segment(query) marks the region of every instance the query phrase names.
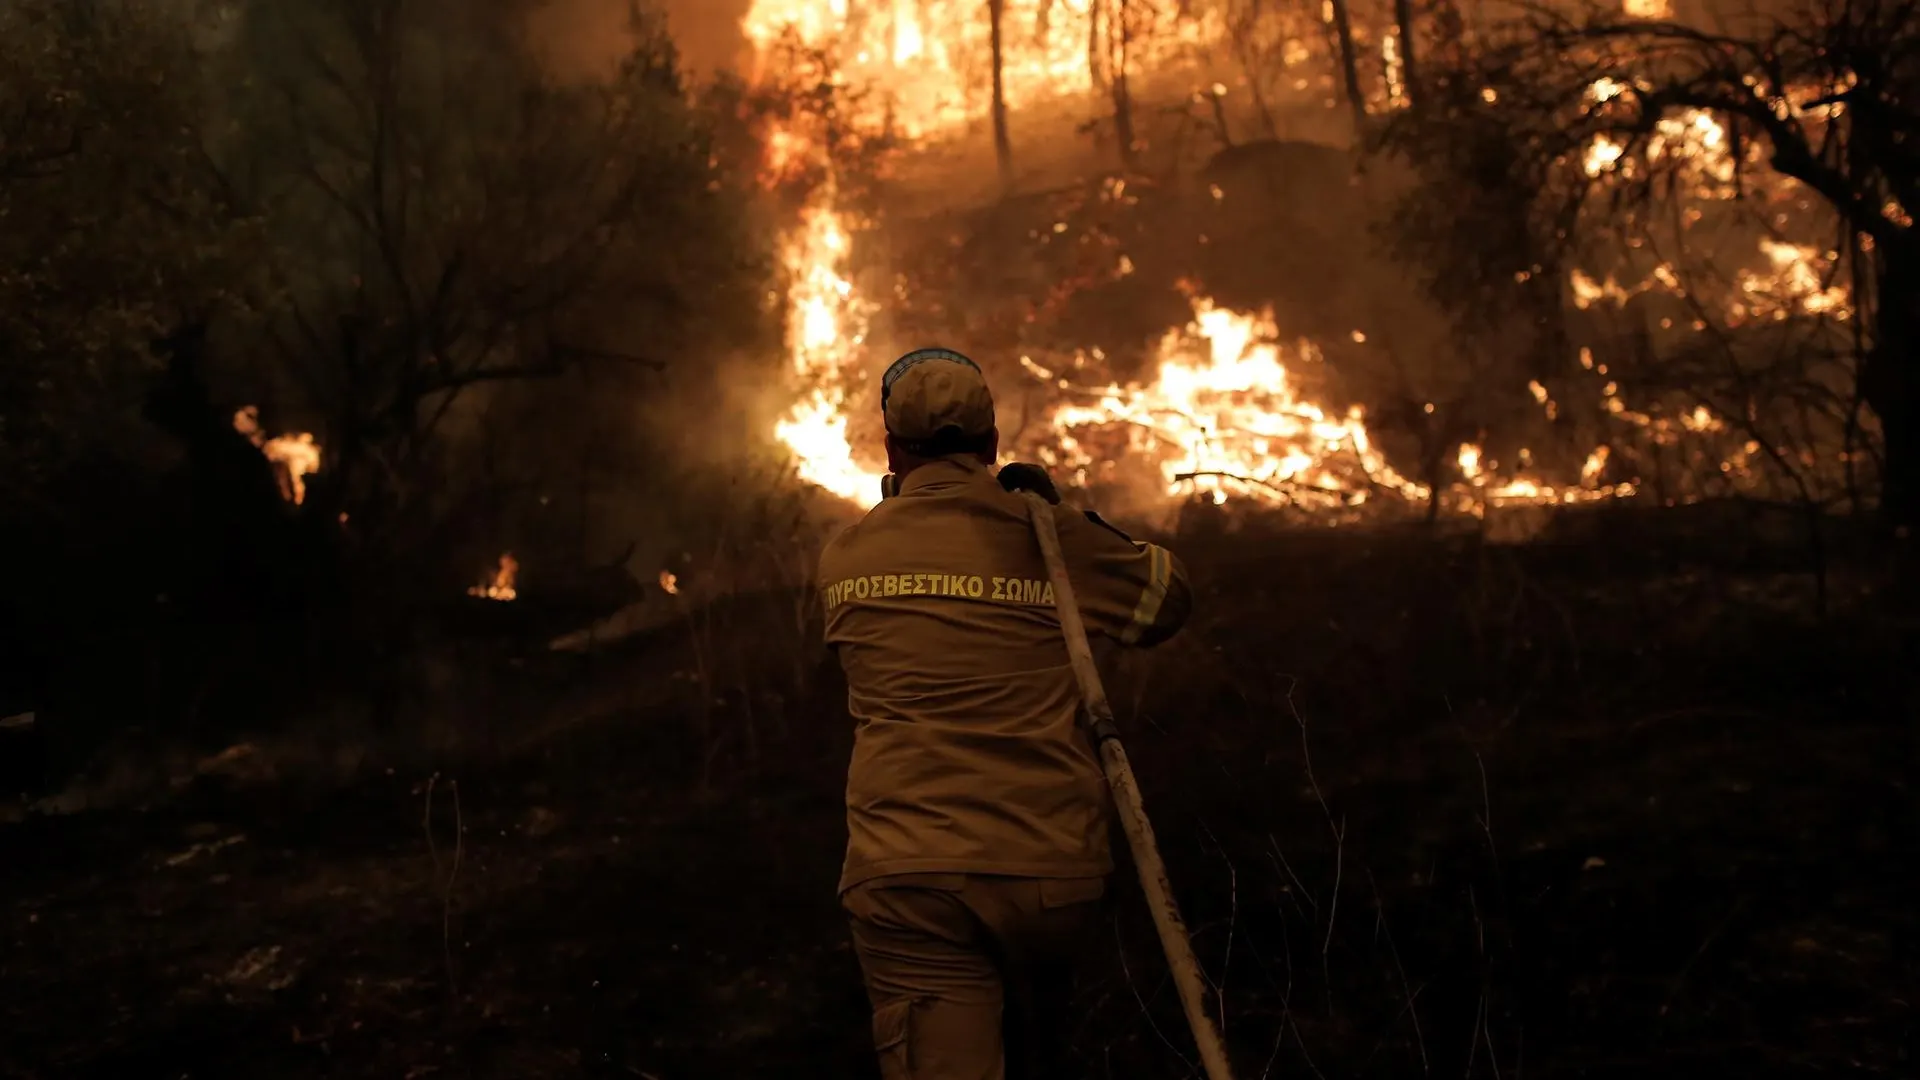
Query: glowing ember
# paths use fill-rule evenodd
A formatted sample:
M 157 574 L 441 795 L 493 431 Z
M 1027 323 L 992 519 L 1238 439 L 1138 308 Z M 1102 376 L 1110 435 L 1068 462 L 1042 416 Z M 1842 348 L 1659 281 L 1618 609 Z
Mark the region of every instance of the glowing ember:
M 669 571 L 664 570 L 659 573 L 658 582 L 663 591 L 670 595 L 678 595 L 677 577 Z
M 303 504 L 306 490 L 305 477 L 319 471 L 321 466 L 321 448 L 310 433 L 299 433 L 267 438 L 260 425 L 257 406 L 249 405 L 237 410 L 232 419 L 234 430 L 247 438 L 275 467 L 276 479 L 284 499 L 297 505 Z
M 487 581 L 469 588 L 469 596 L 497 601 L 512 601 L 517 598 L 516 581 L 520 563 L 509 553 L 500 555 L 495 571 Z

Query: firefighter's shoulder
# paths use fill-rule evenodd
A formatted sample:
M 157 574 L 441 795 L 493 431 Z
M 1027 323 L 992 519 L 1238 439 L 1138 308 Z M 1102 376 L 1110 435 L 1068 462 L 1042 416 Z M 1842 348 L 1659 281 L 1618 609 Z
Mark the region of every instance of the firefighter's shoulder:
M 912 523 L 891 512 L 893 507 L 884 502 L 869 510 L 865 515 L 845 526 L 828 539 L 822 548 L 819 562 L 823 572 L 831 566 L 852 573 L 866 573 L 865 564 L 875 552 L 884 552 L 897 546 L 903 527 L 910 527 Z
M 857 552 L 862 546 L 862 533 L 866 520 L 862 519 L 837 530 L 821 547 L 818 562 L 822 579 L 826 579 L 836 571 L 845 567 L 850 559 L 857 559 Z

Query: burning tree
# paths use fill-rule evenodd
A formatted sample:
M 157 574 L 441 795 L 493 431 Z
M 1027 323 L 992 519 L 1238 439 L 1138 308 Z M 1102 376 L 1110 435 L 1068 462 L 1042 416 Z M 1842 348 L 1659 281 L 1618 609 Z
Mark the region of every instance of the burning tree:
M 1846 1 L 1806 6 L 1712 30 L 1676 22 L 1539 14 L 1496 28 L 1465 48 L 1431 58 L 1422 80 L 1431 100 L 1385 124 L 1380 141 L 1414 161 L 1424 178 L 1394 223 L 1402 252 L 1426 266 L 1435 296 L 1475 327 L 1530 327 L 1548 402 L 1599 388 L 1606 422 L 1628 424 L 1668 447 L 1686 433 L 1720 433 L 1733 449 L 1699 462 L 1707 473 L 1752 477 L 1818 510 L 1877 480 L 1882 515 L 1895 526 L 1911 526 L 1920 514 L 1920 375 L 1911 359 L 1920 322 L 1915 243 L 1908 217 L 1920 166 L 1908 147 L 1916 120 L 1914 49 L 1920 23 L 1908 6 Z M 1627 406 L 1622 389 L 1668 402 L 1662 409 Z

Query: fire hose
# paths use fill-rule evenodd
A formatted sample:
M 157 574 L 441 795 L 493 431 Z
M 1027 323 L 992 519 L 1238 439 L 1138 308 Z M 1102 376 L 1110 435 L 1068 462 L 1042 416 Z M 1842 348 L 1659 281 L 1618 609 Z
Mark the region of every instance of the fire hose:
M 1190 937 L 1178 908 L 1130 762 L 1118 734 L 1062 554 L 1052 505 L 1034 492 L 1022 492 L 1030 504 L 1030 519 L 1048 570 L 1069 657 L 1083 697 L 1088 722 L 1153 919 L 1208 1080 L 1232 1080 L 1231 1066 L 1222 1038 L 1205 1007 L 1206 987 Z

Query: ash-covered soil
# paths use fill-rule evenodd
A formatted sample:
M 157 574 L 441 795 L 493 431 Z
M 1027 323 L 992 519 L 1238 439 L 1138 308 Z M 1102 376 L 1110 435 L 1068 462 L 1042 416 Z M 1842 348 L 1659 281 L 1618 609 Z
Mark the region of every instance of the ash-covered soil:
M 1720 536 L 1647 536 L 1613 527 L 1521 550 L 1395 533 L 1194 533 L 1177 541 L 1202 591 L 1195 623 L 1164 650 L 1127 659 L 1111 680 L 1134 760 L 1243 1077 L 1914 1075 L 1916 956 L 1916 626 L 1876 589 L 1872 559 L 1834 560 L 1822 613 L 1800 554 L 1749 550 Z M 133 806 L 0 825 L 0 1077 L 871 1077 L 863 996 L 832 892 L 843 837 L 839 800 L 848 737 L 837 676 L 778 599 L 718 609 L 591 659 L 485 653 L 487 715 L 448 715 L 461 749 L 430 753 L 391 733 L 368 742 L 350 780 L 317 779 L 294 750 L 317 733 L 289 731 L 258 741 L 275 777 L 210 778 Z M 1089 1078 L 1198 1076 L 1136 887 L 1127 881 L 1081 990 L 1074 1039 Z

